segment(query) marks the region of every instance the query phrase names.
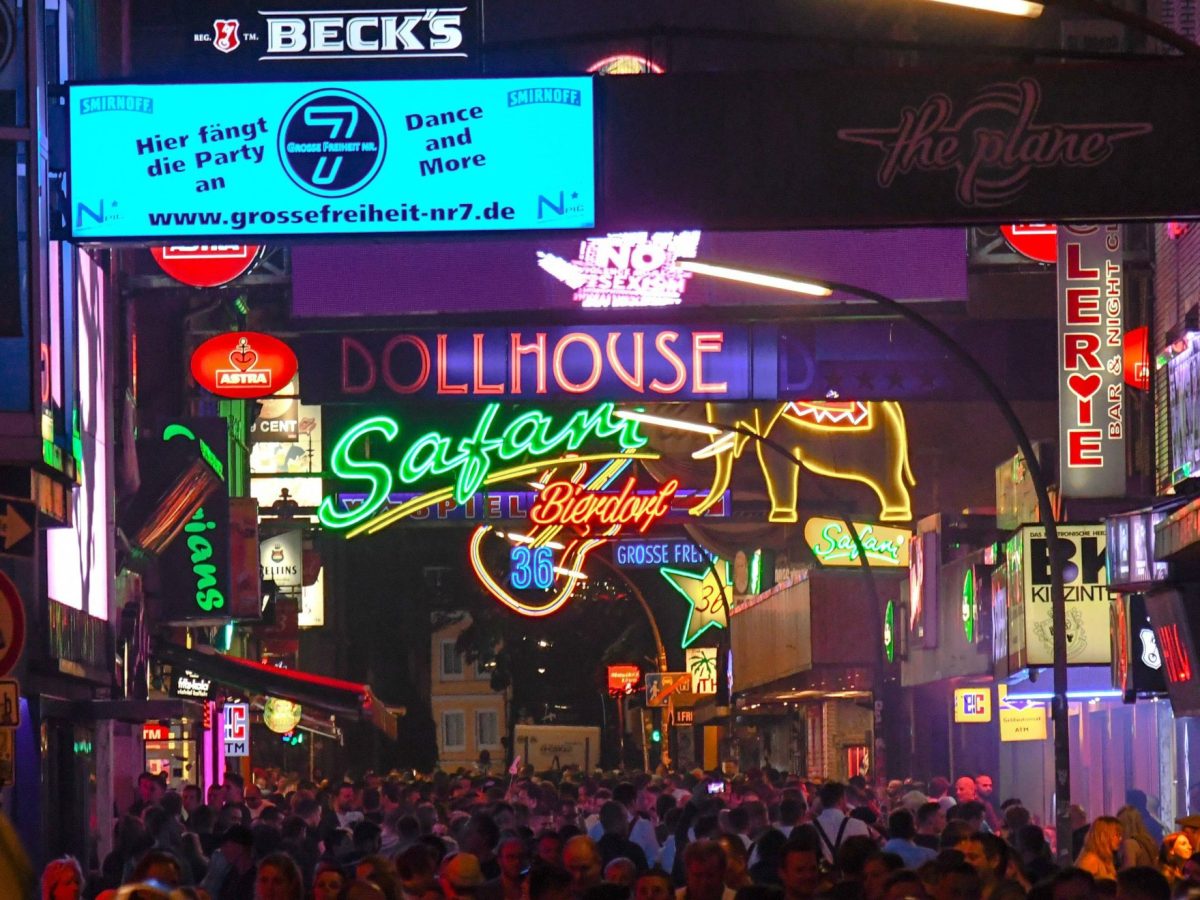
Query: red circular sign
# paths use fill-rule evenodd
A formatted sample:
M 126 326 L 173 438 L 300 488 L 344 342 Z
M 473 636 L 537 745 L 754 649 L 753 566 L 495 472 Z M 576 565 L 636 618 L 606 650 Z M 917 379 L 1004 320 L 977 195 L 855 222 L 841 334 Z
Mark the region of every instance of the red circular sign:
M 1005 239 L 1012 249 L 1028 258 L 1041 263 L 1054 264 L 1057 260 L 1057 225 L 1042 223 L 1028 223 L 1019 225 L 1003 225 L 999 227 Z
M 258 245 L 215 245 L 173 245 L 150 248 L 150 252 L 163 271 L 181 283 L 200 288 L 221 286 L 241 276 L 253 266 L 262 248 Z
M 234 332 L 216 336 L 206 341 L 196 348 L 191 359 L 192 376 L 200 386 L 219 396 L 237 399 L 253 399 L 272 395 L 287 386 L 296 373 L 298 363 L 294 352 L 283 342 L 269 335 L 255 332 Z
M 4 572 L 0 572 L 0 636 L 4 641 L 3 647 L 0 653 L 0 677 L 6 676 L 13 670 L 22 653 L 25 641 L 25 618 L 22 600 L 16 587 Z

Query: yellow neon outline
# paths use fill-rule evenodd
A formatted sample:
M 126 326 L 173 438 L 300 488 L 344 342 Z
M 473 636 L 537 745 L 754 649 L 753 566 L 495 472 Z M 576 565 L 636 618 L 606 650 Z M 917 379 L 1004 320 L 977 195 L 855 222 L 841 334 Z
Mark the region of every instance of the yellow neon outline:
M 634 452 L 624 454 L 597 454 L 564 457 L 554 460 L 544 460 L 492 472 L 480 485 L 485 486 L 522 477 L 542 470 L 571 464 L 615 460 L 658 460 L 662 455 L 656 452 Z M 454 491 L 452 486 L 419 496 L 358 525 L 346 532 L 347 540 L 364 533 L 375 533 L 396 521 L 406 517 L 417 511 L 452 497 Z
M 868 409 L 867 425 L 847 426 L 811 422 L 795 416 L 786 416 L 800 430 L 818 432 L 878 432 L 885 442 L 891 434 L 900 450 L 890 461 L 888 472 L 903 489 L 903 506 L 888 508 L 883 481 L 873 475 L 860 470 L 830 468 L 819 464 L 807 456 L 797 456 L 793 446 L 789 455 L 798 468 L 788 475 L 798 479 L 800 466 L 819 476 L 856 481 L 870 487 L 881 505 L 880 522 L 910 521 L 912 517 L 912 500 L 910 488 L 916 484 L 911 468 L 906 422 L 899 401 L 866 401 Z M 759 465 L 772 509 L 768 520 L 773 523 L 795 523 L 799 521 L 798 508 L 778 510 L 781 485 L 767 474 L 763 461 L 763 453 L 776 451 L 755 440 Z M 773 434 L 779 419 L 787 415 L 791 401 L 781 403 L 767 419 L 765 428 L 761 409 L 754 409 L 753 421 L 738 420 L 735 425 L 763 436 Z M 694 516 L 701 515 L 714 505 L 720 497 L 711 490 L 704 500 L 689 512 Z M 750 436 L 740 433 L 741 438 L 730 451 L 732 455 L 731 468 L 741 455 Z M 709 403 L 706 407 L 706 418 L 711 420 L 713 412 Z M 874 424 L 876 414 L 880 416 L 878 424 Z
M 621 531 L 621 525 L 613 525 L 596 538 L 573 538 L 563 552 L 560 568 L 571 571 L 567 583 L 554 594 L 548 603 L 535 605 L 523 602 L 510 593 L 492 577 L 482 559 L 480 548 L 484 534 L 493 530 L 491 524 L 476 527 L 469 546 L 469 557 L 476 576 L 487 591 L 500 602 L 519 614 L 535 618 L 549 615 L 561 608 L 570 598 L 577 583 L 582 580 L 580 574 L 590 551 Z M 605 465 L 586 484 L 587 489 L 604 489 L 626 466 L 628 461 L 636 457 L 631 453 L 608 459 Z M 562 532 L 564 525 L 551 525 L 540 529 L 536 526 L 525 537 L 534 537 L 533 546 L 541 546 Z M 569 479 L 577 483 L 586 473 L 586 465 L 581 465 Z

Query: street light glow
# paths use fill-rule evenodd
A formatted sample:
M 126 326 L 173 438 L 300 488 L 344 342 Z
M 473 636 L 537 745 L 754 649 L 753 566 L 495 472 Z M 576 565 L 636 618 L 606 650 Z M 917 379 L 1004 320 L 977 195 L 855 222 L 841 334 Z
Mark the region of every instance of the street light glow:
M 811 281 L 700 262 L 693 260 L 682 259 L 675 262 L 678 268 L 698 274 L 815 297 L 828 297 L 832 295 L 832 289 Z
M 710 436 L 717 436 L 722 434 L 723 430 L 714 426 L 703 423 L 669 417 L 653 415 L 638 411 L 626 410 L 617 410 L 613 412 L 613 417 L 661 427 L 669 429 L 682 430 Z
M 929 0 L 935 2 L 986 11 L 1029 18 L 1037 18 L 1042 14 L 1044 7 L 1043 3 L 1026 0 Z

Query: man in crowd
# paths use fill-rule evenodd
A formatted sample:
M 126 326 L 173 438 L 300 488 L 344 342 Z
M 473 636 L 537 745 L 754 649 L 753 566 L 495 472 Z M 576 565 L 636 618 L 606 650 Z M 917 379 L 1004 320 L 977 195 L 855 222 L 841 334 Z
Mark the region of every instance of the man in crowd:
M 806 842 L 790 841 L 783 849 L 779 873 L 784 892 L 784 900 L 811 900 L 816 895 L 820 882 L 819 860 L 816 849 Z
M 916 834 L 915 820 L 908 810 L 901 808 L 892 813 L 888 820 L 889 839 L 882 848 L 884 852 L 893 853 L 900 857 L 905 867 L 916 870 L 921 865 L 936 858 L 936 852 L 929 848 L 917 845 L 914 841 Z
M 527 856 L 525 842 L 515 836 L 501 841 L 496 856 L 500 871 L 499 877 L 486 882 L 479 891 L 479 900 L 521 900 L 524 892 L 527 869 Z
M 946 825 L 946 815 L 942 806 L 937 801 L 931 801 L 922 805 L 917 809 L 916 818 L 916 826 L 917 832 L 914 838 L 914 843 L 918 846 L 927 848 L 937 852 L 940 848 L 940 836 Z
M 624 807 L 616 801 L 608 801 L 601 807 L 599 815 L 603 834 L 596 846 L 604 865 L 618 858 L 626 858 L 632 860 L 639 872 L 646 871 L 649 867 L 648 861 L 642 848 L 628 839 L 627 832 L 630 823 Z
M 577 835 L 566 842 L 563 851 L 563 864 L 571 876 L 571 895 L 576 900 L 580 900 L 588 890 L 601 882 L 602 868 L 601 860 L 595 844 L 590 838 L 584 835 Z
M 718 842 L 709 840 L 700 840 L 688 844 L 684 852 L 685 886 L 676 893 L 676 900 L 734 900 L 735 892 L 726 887 L 724 882 L 726 865 L 725 853 Z
M 845 838 L 856 836 L 870 837 L 870 831 L 865 822 L 848 816 L 845 791 L 845 786 L 838 782 L 830 781 L 819 787 L 818 797 L 822 811 L 812 820 L 820 838 L 822 855 L 827 863 L 832 864 L 836 856 L 837 850 Z

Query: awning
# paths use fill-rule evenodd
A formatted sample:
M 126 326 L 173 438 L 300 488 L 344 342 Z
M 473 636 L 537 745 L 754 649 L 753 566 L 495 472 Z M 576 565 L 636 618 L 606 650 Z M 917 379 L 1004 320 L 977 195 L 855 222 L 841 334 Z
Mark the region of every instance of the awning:
M 283 669 L 249 660 L 223 655 L 208 647 L 199 647 L 190 650 L 172 642 L 157 638 L 153 642 L 153 655 L 161 661 L 199 673 L 215 680 L 244 690 L 287 699 L 306 707 L 311 707 L 369 722 L 393 740 L 397 735 L 396 715 L 373 694 L 370 686 L 300 671 Z

